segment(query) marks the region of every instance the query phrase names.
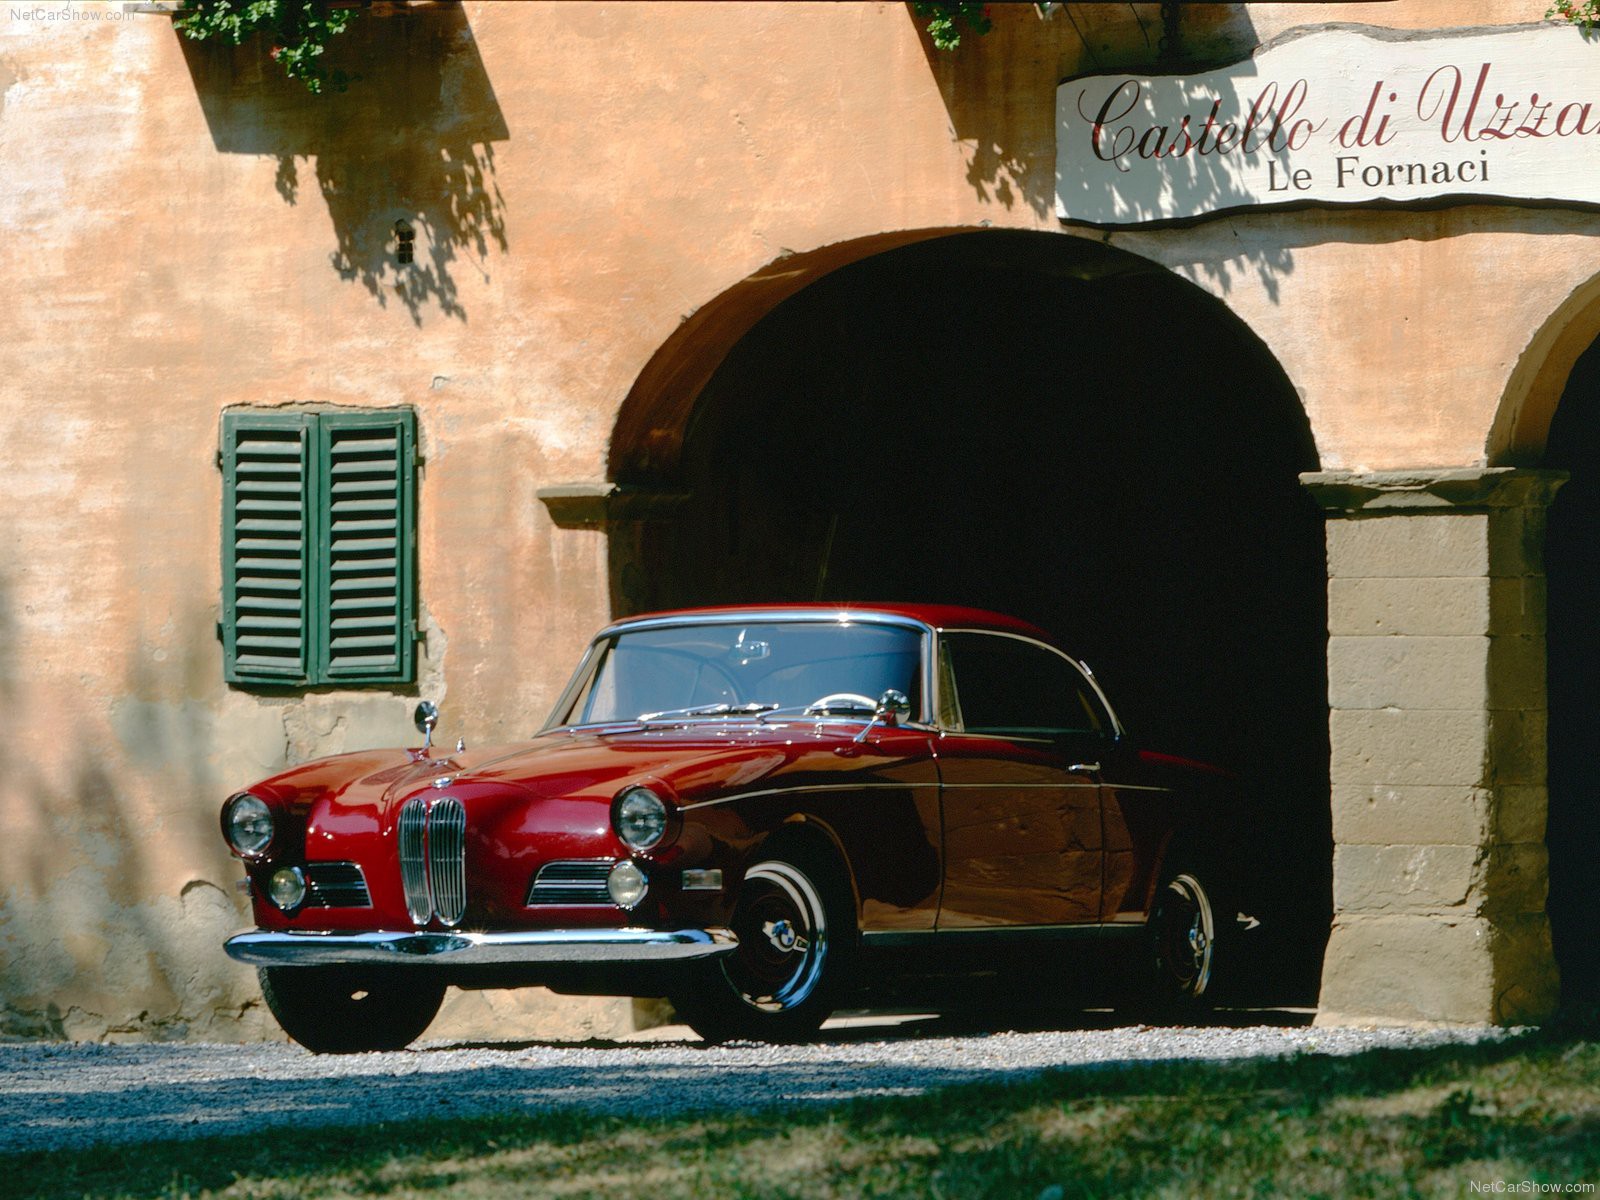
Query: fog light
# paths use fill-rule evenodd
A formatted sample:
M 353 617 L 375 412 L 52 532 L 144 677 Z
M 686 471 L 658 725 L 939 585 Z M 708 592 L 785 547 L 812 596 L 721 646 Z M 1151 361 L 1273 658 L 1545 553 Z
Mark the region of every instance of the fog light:
M 279 869 L 271 876 L 268 887 L 268 893 L 273 903 L 282 910 L 287 912 L 299 907 L 305 897 L 307 888 L 304 875 L 299 867 Z
M 607 882 L 608 891 L 614 903 L 625 909 L 632 909 L 644 898 L 649 884 L 642 870 L 631 861 L 624 860 L 616 863 L 609 872 Z

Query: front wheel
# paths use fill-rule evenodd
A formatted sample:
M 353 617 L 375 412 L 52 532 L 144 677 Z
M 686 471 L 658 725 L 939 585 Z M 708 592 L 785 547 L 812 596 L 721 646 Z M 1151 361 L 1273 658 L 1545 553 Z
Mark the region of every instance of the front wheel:
M 747 870 L 730 925 L 740 942 L 737 948 L 671 998 L 680 1018 L 709 1042 L 738 1038 L 778 1042 L 799 1040 L 813 1035 L 832 1010 L 839 986 L 853 953 L 856 932 L 850 890 L 841 870 L 826 856 L 807 847 L 796 847 L 757 862 Z
M 339 1054 L 403 1049 L 424 1032 L 441 1006 L 445 989 L 444 984 L 379 972 L 316 967 L 259 968 L 258 972 L 263 995 L 277 1022 L 292 1039 L 313 1052 Z

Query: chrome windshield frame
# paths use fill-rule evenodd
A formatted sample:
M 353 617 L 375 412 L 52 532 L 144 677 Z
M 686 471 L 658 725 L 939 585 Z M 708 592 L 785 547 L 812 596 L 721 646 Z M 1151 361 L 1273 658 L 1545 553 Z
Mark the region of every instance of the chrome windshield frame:
M 609 639 L 624 633 L 662 628 L 761 623 L 854 624 L 894 625 L 919 633 L 920 684 L 918 702 L 920 706 L 919 719 L 903 722 L 906 726 L 923 729 L 936 729 L 933 678 L 935 630 L 930 624 L 903 614 L 842 608 L 838 610 L 816 609 L 766 609 L 680 614 L 615 621 L 598 632 L 591 641 L 572 676 L 556 702 L 539 735 L 563 731 L 638 729 L 637 722 L 612 721 L 573 725 L 558 723 L 562 714 L 567 713 L 597 666 L 600 646 Z M 727 722 L 729 717 L 691 718 Z

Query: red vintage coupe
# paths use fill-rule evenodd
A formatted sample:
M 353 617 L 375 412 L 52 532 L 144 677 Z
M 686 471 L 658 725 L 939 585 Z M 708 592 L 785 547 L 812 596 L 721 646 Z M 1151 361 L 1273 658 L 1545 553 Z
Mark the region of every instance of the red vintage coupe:
M 844 997 L 1018 966 L 1042 989 L 1055 966 L 1175 1005 L 1198 1004 L 1213 994 L 1218 948 L 1233 924 L 1220 831 L 1230 785 L 1219 770 L 1135 748 L 1091 672 L 1024 621 L 952 606 L 894 605 L 715 608 L 639 617 L 606 627 L 589 647 L 544 729 L 529 742 L 444 756 L 430 750 L 434 706 L 419 705 L 422 749 L 356 752 L 295 767 L 230 797 L 220 813 L 224 837 L 246 868 L 258 927 L 229 939 L 227 953 L 258 968 L 266 1001 L 288 1035 L 316 1052 L 401 1048 L 424 1033 L 447 988 L 543 985 L 574 993 L 669 996 L 681 1017 L 706 1038 L 793 1039 L 811 1034 Z

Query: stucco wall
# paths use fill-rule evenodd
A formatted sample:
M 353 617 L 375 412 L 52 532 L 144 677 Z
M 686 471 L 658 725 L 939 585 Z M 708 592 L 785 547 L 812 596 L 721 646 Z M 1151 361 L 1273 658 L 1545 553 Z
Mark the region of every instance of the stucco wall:
M 442 737 L 494 742 L 534 728 L 608 604 L 604 534 L 554 528 L 534 492 L 553 483 L 601 479 L 618 407 L 653 354 L 701 305 L 786 255 L 897 230 L 998 226 L 1059 231 L 1051 209 L 1054 85 L 1063 75 L 1121 65 L 1152 69 L 1156 7 L 1090 6 L 1042 23 L 1028 6 L 999 6 L 996 33 L 949 56 L 932 50 L 903 5 L 475 4 L 362 21 L 345 49 L 364 77 L 346 95 L 304 96 L 255 51 L 184 46 L 167 20 L 89 2 L 65 8 L 0 2 L 0 227 L 7 232 L 7 300 L 0 308 L 0 466 L 10 505 L 0 544 L 0 821 L 0 1031 L 71 1036 L 264 1036 L 251 973 L 224 963 L 217 944 L 246 917 L 214 820 L 220 799 L 255 776 L 320 753 L 408 739 L 416 693 L 443 702 Z M 1307 407 L 1324 468 L 1480 464 L 1510 372 L 1554 311 L 1596 274 L 1600 216 L 1471 206 L 1432 213 L 1262 213 L 1103 239 L 1169 267 L 1222 298 L 1276 353 Z M 226 404 L 415 405 L 423 443 L 419 572 L 426 637 L 416 689 L 270 698 L 224 687 L 219 642 L 217 418 Z M 1186 46 L 1222 61 L 1293 27 L 1331 20 L 1429 26 L 1528 21 L 1539 15 L 1521 3 L 1202 7 L 1185 14 Z M 403 216 L 418 228 L 418 266 L 394 265 L 389 230 Z M 590 1029 L 624 1020 L 621 1010 L 578 1006 Z M 489 1024 L 464 1008 L 455 1029 Z

